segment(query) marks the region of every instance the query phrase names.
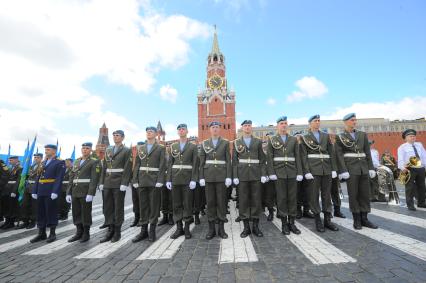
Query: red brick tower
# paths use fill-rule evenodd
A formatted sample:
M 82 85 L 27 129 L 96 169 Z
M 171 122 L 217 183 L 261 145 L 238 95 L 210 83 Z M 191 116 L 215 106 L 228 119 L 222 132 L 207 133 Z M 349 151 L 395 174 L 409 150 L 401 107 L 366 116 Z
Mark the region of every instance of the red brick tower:
M 103 159 L 105 153 L 106 147 L 110 145 L 108 135 L 108 128 L 107 128 L 105 123 L 104 122 L 102 126 L 99 130 L 99 135 L 98 140 L 96 146 L 96 155 L 101 159 Z
M 229 90 L 226 76 L 225 57 L 220 51 L 217 36 L 216 30 L 215 30 L 212 49 L 207 59 L 207 76 L 205 84 L 205 89 L 199 92 L 197 96 L 198 100 L 198 141 L 201 142 L 209 137 L 209 133 L 208 124 L 212 121 L 217 121 L 221 123 L 222 130 L 220 135 L 229 140 L 234 140 L 236 136 L 235 103 L 235 93 L 233 90 Z

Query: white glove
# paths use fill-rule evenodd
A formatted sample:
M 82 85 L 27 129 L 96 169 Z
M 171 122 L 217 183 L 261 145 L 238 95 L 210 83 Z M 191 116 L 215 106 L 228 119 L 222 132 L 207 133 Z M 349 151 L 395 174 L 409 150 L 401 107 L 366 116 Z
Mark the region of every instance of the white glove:
M 72 202 L 72 198 L 71 195 L 66 195 L 66 201 L 67 203 L 71 203 Z
M 225 182 L 226 187 L 227 187 L 231 186 L 232 182 L 231 178 L 227 178 L 226 177 Z
M 10 197 L 15 198 L 16 196 L 16 194 L 15 193 L 12 193 L 11 192 Z
M 267 182 L 268 181 L 266 176 L 261 176 L 261 183 L 263 184 Z
M 138 188 L 139 184 L 138 186 L 138 183 L 134 183 L 132 186 L 134 187 L 132 188 Z
M 168 190 L 172 190 L 172 183 L 170 182 L 166 182 L 166 186 Z
M 301 175 L 297 175 L 296 178 L 297 181 L 299 182 L 303 180 L 303 176 Z
M 344 179 L 347 180 L 345 179 L 349 179 L 350 176 L 348 172 L 343 172 L 345 173 L 341 173 L 339 176 L 340 181 L 341 180 Z
M 199 182 L 200 186 L 203 187 L 206 185 L 205 180 L 206 179 L 200 179 Z
M 277 176 L 275 175 L 270 175 L 269 178 L 272 182 L 273 181 L 277 180 Z
M 104 185 L 102 184 L 100 185 L 99 186 L 100 191 L 103 191 Z
M 239 183 L 239 179 L 238 178 L 234 178 L 233 181 L 234 185 L 238 185 Z
M 51 199 L 53 200 L 57 199 L 58 195 L 54 193 L 51 193 Z
M 155 186 L 156 188 L 160 188 L 164 186 L 163 185 L 162 183 L 156 183 Z
M 375 170 L 369 170 L 369 174 L 370 178 L 375 178 L 376 174 Z
M 31 194 L 32 198 L 36 200 L 37 198 L 37 194 Z
M 123 185 L 120 185 L 120 191 L 124 192 L 125 190 L 126 192 L 127 186 Z
M 310 173 L 306 173 L 305 175 L 305 179 L 309 180 L 313 180 L 314 178 L 312 174 Z
M 331 174 L 333 179 L 337 177 L 337 172 L 335 171 L 330 172 L 333 174 Z
M 189 187 L 192 191 L 193 190 L 196 188 L 196 182 L 194 181 L 190 181 Z
M 86 195 L 86 197 L 85 201 L 88 202 L 92 202 L 93 200 L 93 196 L 91 195 Z

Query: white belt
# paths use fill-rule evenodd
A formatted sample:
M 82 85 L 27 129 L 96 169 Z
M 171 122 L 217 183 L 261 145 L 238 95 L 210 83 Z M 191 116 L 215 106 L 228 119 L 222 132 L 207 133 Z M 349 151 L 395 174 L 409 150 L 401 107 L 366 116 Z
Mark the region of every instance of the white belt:
M 117 168 L 115 169 L 111 168 L 107 168 L 106 171 L 108 173 L 117 173 L 122 172 L 125 170 L 122 168 Z
M 74 185 L 76 183 L 90 183 L 91 179 L 74 179 L 73 181 Z
M 346 153 L 345 152 L 344 157 L 357 158 L 361 158 L 366 157 L 366 154 L 364 153 Z
M 173 165 L 172 168 L 175 169 L 191 169 L 193 168 L 192 165 Z
M 31 184 L 35 184 L 35 181 L 33 181 L 29 180 L 28 183 Z
M 8 184 L 15 184 L 17 182 L 15 181 L 8 181 Z
M 295 161 L 295 158 L 293 157 L 276 157 L 272 160 L 277 161 Z
M 216 164 L 214 165 L 218 164 L 222 164 L 222 165 L 226 164 L 226 162 L 221 160 L 206 160 L 206 164 Z
M 139 170 L 142 171 L 147 171 L 158 172 L 159 170 L 159 168 L 147 167 L 140 167 Z
M 68 181 L 63 181 L 62 184 L 68 184 L 70 182 Z
M 239 163 L 243 163 L 254 164 L 258 164 L 261 162 L 257 159 L 239 159 Z
M 330 155 L 328 154 L 308 154 L 308 158 L 320 158 L 329 159 L 330 157 Z

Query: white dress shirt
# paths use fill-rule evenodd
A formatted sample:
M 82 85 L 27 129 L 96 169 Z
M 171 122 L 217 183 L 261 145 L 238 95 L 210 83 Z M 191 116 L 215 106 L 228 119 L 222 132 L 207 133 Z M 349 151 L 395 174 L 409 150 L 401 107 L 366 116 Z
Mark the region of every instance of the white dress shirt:
M 421 161 L 422 167 L 425 167 L 426 161 L 426 153 L 425 149 L 421 143 L 420 142 L 416 142 L 413 144 L 405 143 L 401 145 L 398 149 L 398 167 L 401 171 L 402 170 L 406 167 L 404 166 L 409 162 L 409 158 L 415 156 L 415 152 L 413 146 L 414 145 L 417 150 L 419 156 Z

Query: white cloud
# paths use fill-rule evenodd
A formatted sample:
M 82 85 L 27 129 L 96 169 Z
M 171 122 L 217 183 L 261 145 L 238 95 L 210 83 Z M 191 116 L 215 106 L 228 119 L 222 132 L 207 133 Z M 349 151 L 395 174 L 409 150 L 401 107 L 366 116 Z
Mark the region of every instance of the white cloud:
M 277 104 L 275 103 L 277 102 L 276 99 L 272 98 L 268 98 L 266 102 L 267 104 L 272 106 Z
M 169 101 L 172 103 L 175 103 L 178 95 L 178 91 L 174 88 L 168 84 L 163 86 L 160 89 L 160 96 L 162 100 Z
M 68 129 L 64 129 L 55 121 L 59 118 L 68 120 L 79 119 L 88 122 L 83 127 L 93 132 L 92 141 L 95 142 L 98 129 L 104 121 L 110 129 L 120 128 L 126 130 L 128 137 L 140 138 L 141 129 L 126 118 L 125 113 L 108 112 L 104 108 L 104 99 L 90 92 L 84 87 L 84 83 L 95 76 L 104 78 L 111 83 L 126 85 L 138 92 L 150 92 L 155 86 L 157 73 L 164 68 L 175 69 L 187 63 L 190 50 L 190 39 L 205 38 L 211 34 L 211 26 L 181 15 L 166 15 L 159 13 L 152 8 L 149 1 L 131 0 L 126 1 L 114 0 L 68 1 L 51 0 L 31 1 L 0 1 L 0 75 L 2 82 L 0 86 L 0 122 L 2 126 L 2 134 L 0 138 L 1 152 L 9 143 L 23 151 L 27 138 L 32 138 L 34 133 L 38 133 L 41 142 L 58 140 L 74 144 L 71 138 L 78 140 L 89 137 L 70 136 Z M 173 100 L 173 89 L 169 89 Z
M 306 76 L 299 80 L 294 84 L 300 89 L 292 92 L 287 98 L 287 102 L 293 102 L 300 101 L 306 98 L 311 99 L 319 98 L 325 95 L 328 91 L 328 90 L 324 83 L 312 76 Z

